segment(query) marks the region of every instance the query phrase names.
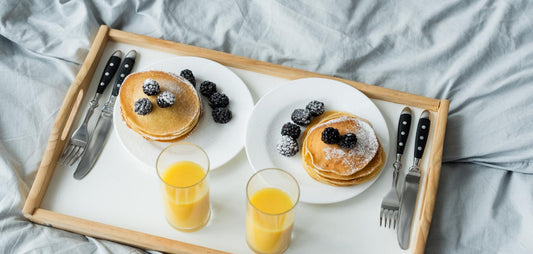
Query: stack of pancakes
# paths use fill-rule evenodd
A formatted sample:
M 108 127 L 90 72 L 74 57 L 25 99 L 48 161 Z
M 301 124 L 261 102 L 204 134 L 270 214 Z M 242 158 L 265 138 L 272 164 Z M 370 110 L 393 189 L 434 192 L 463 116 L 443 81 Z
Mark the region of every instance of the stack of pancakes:
M 201 113 L 201 104 L 200 99 L 196 90 L 189 81 L 179 76 L 170 73 L 159 71 L 147 71 L 130 74 L 124 81 L 119 94 L 121 110 L 121 114 L 128 127 L 145 138 L 151 140 L 166 142 L 173 142 L 183 138 L 195 128 L 199 120 Z M 169 91 L 176 97 L 175 104 L 167 108 L 162 108 L 157 105 L 157 95 L 151 96 L 146 95 L 143 91 L 143 82 L 149 78 L 158 81 L 160 88 L 160 92 Z M 153 103 L 152 111 L 146 115 L 138 115 L 134 110 L 134 103 L 141 98 L 147 98 Z
M 370 123 L 366 120 L 351 114 L 344 112 L 329 111 L 314 119 L 303 134 L 303 140 L 301 154 L 304 168 L 311 177 L 320 182 L 335 186 L 349 186 L 362 183 L 368 181 L 378 175 L 385 162 L 385 153 Z M 344 149 L 336 144 L 326 144 L 321 140 L 322 132 L 326 127 L 332 127 L 338 129 L 340 136 L 349 133 L 355 133 L 357 140 L 355 147 L 348 149 Z

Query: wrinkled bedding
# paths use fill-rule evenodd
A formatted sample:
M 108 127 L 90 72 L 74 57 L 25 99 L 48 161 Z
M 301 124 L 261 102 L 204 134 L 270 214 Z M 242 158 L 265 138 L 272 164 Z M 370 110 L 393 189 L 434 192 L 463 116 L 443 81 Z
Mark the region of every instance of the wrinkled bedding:
M 55 118 L 69 86 L 88 52 L 92 40 L 100 25 L 220 51 L 430 97 L 451 100 L 437 200 L 426 248 L 426 253 L 533 253 L 533 111 L 530 98 L 533 92 L 533 4 L 529 1 L 412 1 L 290 1 L 286 0 L 268 1 L 72 1 L 66 0 L 46 1 L 2 0 L 0 7 L 0 253 L 70 253 L 74 252 L 115 253 L 143 252 L 134 248 L 31 223 L 22 216 L 21 210 L 35 176 Z

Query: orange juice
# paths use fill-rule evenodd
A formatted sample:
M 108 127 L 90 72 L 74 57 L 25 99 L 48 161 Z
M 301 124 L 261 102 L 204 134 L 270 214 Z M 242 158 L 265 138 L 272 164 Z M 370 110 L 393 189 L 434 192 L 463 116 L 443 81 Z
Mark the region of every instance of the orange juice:
M 206 224 L 210 216 L 209 193 L 208 184 L 204 178 L 206 174 L 200 165 L 190 161 L 180 161 L 172 164 L 165 170 L 161 177 L 166 184 L 162 184 L 163 197 L 165 205 L 166 216 L 170 224 L 182 230 L 192 230 L 200 228 Z
M 294 215 L 291 209 L 294 205 L 293 201 L 286 193 L 279 189 L 273 188 L 265 188 L 256 192 L 251 196 L 247 207 L 246 226 L 247 242 L 254 251 L 261 253 L 279 253 L 284 251 L 288 248 L 290 241 L 292 229 L 294 222 Z

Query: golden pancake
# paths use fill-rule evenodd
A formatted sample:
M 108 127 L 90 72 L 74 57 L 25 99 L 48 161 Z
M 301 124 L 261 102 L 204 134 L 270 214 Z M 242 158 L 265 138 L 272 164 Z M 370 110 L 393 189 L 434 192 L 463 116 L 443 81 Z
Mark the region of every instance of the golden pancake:
M 173 142 L 186 136 L 194 129 L 198 122 L 201 114 L 201 103 L 198 94 L 193 86 L 185 79 L 181 77 L 170 73 L 159 71 L 147 71 L 145 72 L 139 72 L 128 75 L 124 81 L 119 94 L 121 110 L 121 114 L 128 127 L 145 138 L 151 140 L 167 142 Z M 171 92 L 176 98 L 175 103 L 171 106 L 166 108 L 162 108 L 157 105 L 157 95 L 149 96 L 143 92 L 143 84 L 145 80 L 149 78 L 158 81 L 160 88 L 160 93 L 167 91 Z M 134 110 L 134 103 L 141 98 L 148 98 L 152 103 L 152 111 L 146 115 L 138 115 Z
M 379 173 L 385 162 L 385 153 L 371 125 L 364 119 L 345 112 L 328 111 L 313 120 L 303 133 L 301 153 L 304 168 L 311 177 L 316 180 L 334 186 L 348 186 L 365 182 L 373 178 Z M 358 139 L 355 147 L 351 149 L 344 149 L 336 144 L 326 144 L 321 140 L 322 132 L 327 127 L 337 128 L 341 136 L 347 133 L 354 133 Z
M 372 179 L 377 176 L 383 167 L 385 162 L 385 154 L 383 149 L 381 145 L 377 154 L 374 158 L 363 171 L 365 171 L 366 175 L 358 177 L 351 179 L 337 179 L 333 178 L 325 177 L 321 175 L 311 167 L 308 165 L 304 164 L 304 168 L 309 175 L 314 179 L 320 182 L 328 184 L 334 186 L 350 186 L 363 183 L 368 181 Z
M 319 176 L 330 179 L 335 180 L 340 180 L 344 181 L 349 180 L 353 180 L 357 178 L 362 178 L 372 174 L 373 171 L 382 163 L 384 163 L 383 157 L 380 153 L 383 149 L 381 143 L 378 151 L 371 161 L 368 163 L 366 167 L 358 171 L 351 175 L 340 175 L 330 172 L 317 170 L 311 166 L 313 164 L 306 165 L 314 170 Z M 308 164 L 311 161 L 309 157 L 309 153 L 308 152 L 305 158 L 304 163 Z
M 372 127 L 366 120 L 350 114 L 341 112 L 329 112 L 326 116 L 322 117 L 319 122 L 313 123 L 309 126 L 304 134 L 304 140 L 303 145 L 310 155 L 311 162 L 317 170 L 334 173 L 340 175 L 351 175 L 365 167 L 377 153 L 379 146 L 379 142 L 375 133 Z M 324 143 L 321 139 L 323 130 L 328 127 L 332 127 L 338 129 L 340 136 L 349 133 L 354 133 L 358 139 L 355 147 L 351 149 L 343 149 L 337 145 L 331 145 Z

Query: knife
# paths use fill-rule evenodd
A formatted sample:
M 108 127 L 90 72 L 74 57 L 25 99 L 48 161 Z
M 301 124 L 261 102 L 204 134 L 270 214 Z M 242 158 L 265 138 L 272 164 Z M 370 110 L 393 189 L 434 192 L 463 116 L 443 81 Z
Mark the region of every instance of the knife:
M 399 217 L 399 225 L 397 228 L 397 236 L 400 247 L 405 250 L 409 247 L 410 235 L 412 224 L 412 219 L 414 215 L 414 211 L 416 206 L 416 201 L 418 193 L 420 177 L 419 164 L 424 152 L 430 127 L 429 112 L 425 110 L 421 113 L 421 115 L 417 126 L 413 164 L 410 168 L 405 178 L 403 190 L 400 200 Z
M 399 192 L 397 187 L 398 179 L 398 175 L 402 165 L 401 160 L 407 140 L 409 134 L 411 123 L 412 117 L 412 113 L 409 107 L 405 107 L 402 111 L 399 120 L 398 124 L 397 141 L 397 149 L 396 160 L 393 164 L 393 181 L 397 195 L 400 197 L 401 192 Z
M 123 62 L 118 72 L 120 74 L 116 78 L 111 95 L 105 104 L 99 117 L 92 136 L 90 139 L 88 147 L 82 157 L 73 175 L 75 179 L 80 180 L 88 174 L 92 168 L 100 153 L 105 142 L 112 125 L 113 109 L 116 98 L 118 95 L 121 85 L 125 78 L 131 71 L 135 63 L 136 55 L 136 50 L 132 50 L 127 53 Z

